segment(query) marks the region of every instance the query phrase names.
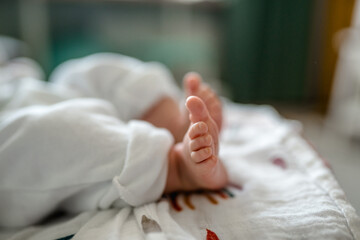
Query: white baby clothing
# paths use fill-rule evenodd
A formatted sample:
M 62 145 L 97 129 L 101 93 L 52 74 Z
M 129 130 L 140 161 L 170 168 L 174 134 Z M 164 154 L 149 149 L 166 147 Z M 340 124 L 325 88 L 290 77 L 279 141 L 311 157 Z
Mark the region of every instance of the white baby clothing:
M 145 63 L 122 55 L 102 53 L 79 59 L 69 61 L 58 67 L 51 77 L 51 83 L 46 83 L 36 79 L 42 77 L 32 60 L 22 59 L 13 61 L 0 68 L 0 87 L 2 94 L 0 103 L 0 226 L 10 227 L 23 226 L 38 222 L 52 212 L 59 209 L 74 213 L 95 209 L 105 209 L 115 205 L 126 205 L 137 206 L 158 199 L 161 195 L 165 186 L 167 175 L 167 154 L 174 140 L 168 130 L 156 128 L 144 121 L 132 120 L 139 118 L 151 106 L 165 96 L 176 96 L 179 92 L 169 72 L 162 65 L 155 63 Z

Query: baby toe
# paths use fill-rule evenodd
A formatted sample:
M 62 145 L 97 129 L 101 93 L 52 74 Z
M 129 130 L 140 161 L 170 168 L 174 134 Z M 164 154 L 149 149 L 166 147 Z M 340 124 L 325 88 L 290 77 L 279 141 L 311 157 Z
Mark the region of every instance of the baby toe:
M 199 163 L 211 157 L 213 152 L 211 147 L 206 147 L 196 151 L 192 151 L 191 153 L 191 157 L 194 162 Z
M 197 151 L 201 149 L 202 148 L 206 147 L 210 147 L 212 143 L 212 138 L 210 134 L 205 134 L 205 135 L 198 137 L 192 140 L 191 139 L 190 146 L 190 150 L 193 151 Z
M 190 139 L 195 139 L 195 138 L 205 134 L 208 132 L 208 125 L 204 122 L 200 121 L 192 125 L 189 130 L 189 135 Z
M 184 78 L 184 87 L 185 89 L 190 95 L 195 94 L 198 90 L 202 80 L 200 75 L 198 73 L 194 72 L 190 72 L 186 74 Z
M 202 99 L 207 106 L 212 102 L 214 101 L 218 101 L 217 95 L 210 87 L 206 86 L 205 86 L 203 90 L 202 90 L 200 94 Z
M 217 99 L 213 99 L 215 100 L 210 101 L 209 105 L 207 105 L 209 111 L 212 112 L 221 112 L 222 106 L 220 102 L 220 101 L 217 100 Z

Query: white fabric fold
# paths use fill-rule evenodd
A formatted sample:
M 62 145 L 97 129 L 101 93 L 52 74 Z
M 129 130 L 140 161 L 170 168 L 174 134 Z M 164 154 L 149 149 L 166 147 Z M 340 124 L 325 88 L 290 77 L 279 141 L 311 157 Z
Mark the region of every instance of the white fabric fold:
M 140 118 L 148 108 L 165 96 L 169 96 L 176 99 L 180 98 L 180 92 L 176 86 L 171 74 L 162 64 L 153 62 L 149 63 L 144 63 L 136 59 L 118 54 L 108 53 L 98 53 L 84 58 L 71 60 L 64 63 L 58 67 L 50 77 L 50 81 L 67 87 L 77 91 L 86 97 L 92 97 L 104 99 L 114 104 L 118 113 L 118 117 L 124 121 Z
M 146 64 L 134 59 L 114 54 L 100 54 L 77 60 L 72 60 L 66 63 L 56 71 L 54 83 L 45 83 L 34 78 L 31 74 L 15 75 L 11 78 L 4 69 L 0 69 L 0 89 L 6 88 L 12 92 L 3 99 L 0 117 L 0 226 L 12 227 L 29 225 L 37 222 L 56 210 L 63 210 L 73 213 L 90 210 L 129 205 L 136 206 L 158 199 L 162 193 L 166 184 L 168 151 L 173 143 L 173 138 L 167 130 L 155 128 L 151 124 L 141 121 L 129 121 L 135 116 L 139 116 L 158 101 L 161 97 L 177 91 L 166 69 L 156 64 Z M 28 70 L 29 66 L 17 65 L 19 72 L 33 72 Z

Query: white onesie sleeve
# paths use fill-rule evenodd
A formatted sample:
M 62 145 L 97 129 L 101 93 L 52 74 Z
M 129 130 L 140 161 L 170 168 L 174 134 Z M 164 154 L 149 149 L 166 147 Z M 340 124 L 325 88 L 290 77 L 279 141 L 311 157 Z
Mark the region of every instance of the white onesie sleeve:
M 99 53 L 82 58 L 67 61 L 58 67 L 50 77 L 50 81 L 59 84 L 64 85 L 74 90 L 76 90 L 85 97 L 89 97 L 105 99 L 115 105 L 119 118 L 124 121 L 128 121 L 132 119 L 139 119 L 145 112 L 148 109 L 165 96 L 169 96 L 177 100 L 181 97 L 181 93 L 172 76 L 165 66 L 155 62 L 145 63 L 133 58 L 113 53 Z
M 173 143 L 173 139 L 170 133 L 163 129 L 158 129 L 145 122 L 139 121 L 132 121 L 125 123 L 117 118 L 116 111 L 111 104 L 105 101 L 96 99 L 74 99 L 48 106 L 36 106 L 24 108 L 0 120 L 0 225 L 9 227 L 29 225 L 37 222 L 56 209 L 64 208 L 69 211 L 74 212 L 91 209 L 108 208 L 119 198 L 130 205 L 137 206 L 156 199 L 160 197 L 166 184 L 168 151 Z

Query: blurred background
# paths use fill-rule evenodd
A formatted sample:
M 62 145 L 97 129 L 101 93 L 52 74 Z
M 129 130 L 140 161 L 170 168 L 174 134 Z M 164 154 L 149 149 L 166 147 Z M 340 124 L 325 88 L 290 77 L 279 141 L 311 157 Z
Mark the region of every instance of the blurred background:
M 0 64 L 18 56 L 28 56 L 40 63 L 47 77 L 57 65 L 69 59 L 85 56 L 97 52 L 115 52 L 138 58 L 144 61 L 158 61 L 164 63 L 172 72 L 179 83 L 186 72 L 196 70 L 223 95 L 237 102 L 246 103 L 272 104 L 284 117 L 301 121 L 304 126 L 304 135 L 322 156 L 331 163 L 336 176 L 351 202 L 360 214 L 360 193 L 358 185 L 360 181 L 360 0 L 350 0 L 149 0 L 0 0 Z

